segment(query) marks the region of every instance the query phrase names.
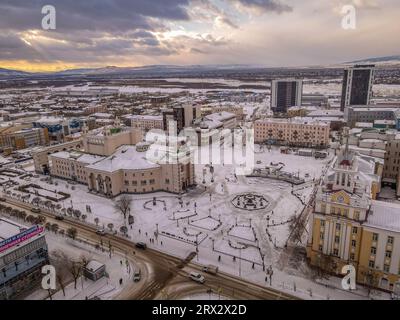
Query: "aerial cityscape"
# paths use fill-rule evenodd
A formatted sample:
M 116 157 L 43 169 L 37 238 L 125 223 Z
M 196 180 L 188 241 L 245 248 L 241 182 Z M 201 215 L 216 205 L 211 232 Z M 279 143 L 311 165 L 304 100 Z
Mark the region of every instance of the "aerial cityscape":
M 152 300 L 156 301 L 313 300 L 400 300 L 400 60 L 398 40 L 387 36 L 399 33 L 400 4 L 391 0 L 317 2 L 280 0 L 64 1 L 0 1 L 0 223 L 0 300 Z M 160 305 L 152 314 L 173 313 Z

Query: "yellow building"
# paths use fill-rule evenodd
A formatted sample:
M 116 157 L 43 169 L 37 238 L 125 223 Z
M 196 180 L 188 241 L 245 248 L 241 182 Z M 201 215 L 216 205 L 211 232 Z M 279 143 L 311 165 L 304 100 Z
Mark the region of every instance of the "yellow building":
M 400 289 L 400 205 L 375 200 L 380 184 L 380 176 L 376 174 L 376 168 L 372 158 L 360 156 L 349 152 L 347 147 L 334 161 L 316 195 L 314 210 L 311 216 L 309 238 L 307 248 L 307 256 L 311 265 L 334 274 L 340 274 L 344 265 L 352 264 L 357 269 L 357 282 L 367 286 L 392 291 Z

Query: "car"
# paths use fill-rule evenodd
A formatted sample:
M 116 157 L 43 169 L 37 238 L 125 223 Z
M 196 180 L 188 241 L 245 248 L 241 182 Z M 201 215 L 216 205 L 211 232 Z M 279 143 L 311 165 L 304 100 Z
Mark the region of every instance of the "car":
M 204 276 L 199 273 L 195 272 L 191 272 L 189 275 L 189 278 L 194 281 L 199 283 L 203 284 L 205 283 L 205 279 Z
M 202 270 L 207 273 L 215 275 L 217 274 L 219 269 L 218 268 L 217 266 L 211 265 L 207 265 L 209 266 L 204 266 Z
M 135 282 L 139 282 L 141 279 L 141 271 L 139 268 L 133 275 L 133 281 Z
M 40 213 L 41 212 L 40 208 L 34 208 L 36 207 L 32 208 L 31 207 L 31 212 L 36 213 Z
M 60 215 L 56 215 L 55 218 L 55 219 L 60 221 L 64 220 L 64 216 Z
M 147 247 L 147 245 L 146 244 L 142 242 L 138 242 L 137 244 L 136 242 L 136 246 L 135 244 L 136 248 L 137 248 L 145 250 Z
M 106 235 L 106 231 L 103 229 L 98 229 L 97 231 L 96 229 L 96 234 L 101 235 L 99 236 L 103 236 Z

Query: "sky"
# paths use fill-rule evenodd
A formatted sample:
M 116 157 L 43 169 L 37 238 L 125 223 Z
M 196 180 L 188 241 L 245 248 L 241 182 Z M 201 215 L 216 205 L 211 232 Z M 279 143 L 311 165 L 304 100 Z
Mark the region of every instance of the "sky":
M 159 64 L 190 65 L 205 64 L 247 64 L 271 67 L 327 65 L 373 57 L 400 55 L 400 2 L 396 0 L 80 0 L 0 0 L 0 68 L 34 71 L 54 71 L 75 68 L 87 68 L 111 66 L 130 67 Z M 56 30 L 42 30 L 43 5 L 52 5 L 56 10 Z M 355 7 L 356 29 L 342 29 L 343 14 L 341 10 L 346 4 Z

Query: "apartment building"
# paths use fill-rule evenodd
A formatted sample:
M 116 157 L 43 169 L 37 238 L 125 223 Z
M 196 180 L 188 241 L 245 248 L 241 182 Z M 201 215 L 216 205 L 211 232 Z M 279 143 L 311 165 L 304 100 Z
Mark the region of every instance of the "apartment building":
M 163 129 L 163 116 L 147 115 L 134 115 L 129 117 L 131 123 L 131 127 L 136 129 L 140 129 L 145 132 L 154 129 Z
M 43 146 L 49 144 L 49 137 L 47 128 L 28 128 L 25 126 L 12 126 L 1 130 L 0 135 L 0 146 L 3 147 L 10 148 L 14 150 L 18 150 L 36 146 Z
M 329 123 L 320 121 L 304 121 L 300 118 L 288 119 L 279 119 L 269 118 L 267 119 L 257 120 L 254 124 L 254 134 L 256 143 L 264 143 L 266 142 L 274 144 L 284 144 L 296 146 L 311 147 L 325 147 L 329 145 L 329 141 L 330 127 Z
M 391 185 L 396 187 L 396 192 L 397 196 L 400 196 L 400 133 L 391 140 L 386 143 L 386 149 L 384 166 L 383 175 L 383 183 Z
M 381 107 L 372 105 L 368 106 L 364 106 L 354 105 L 345 108 L 344 112 L 344 116 L 348 126 L 352 128 L 359 122 L 364 123 L 373 123 L 377 120 L 391 120 L 395 121 L 396 127 L 398 131 L 400 128 L 398 125 L 400 117 L 400 108 L 393 106 L 394 107 L 387 106 Z

